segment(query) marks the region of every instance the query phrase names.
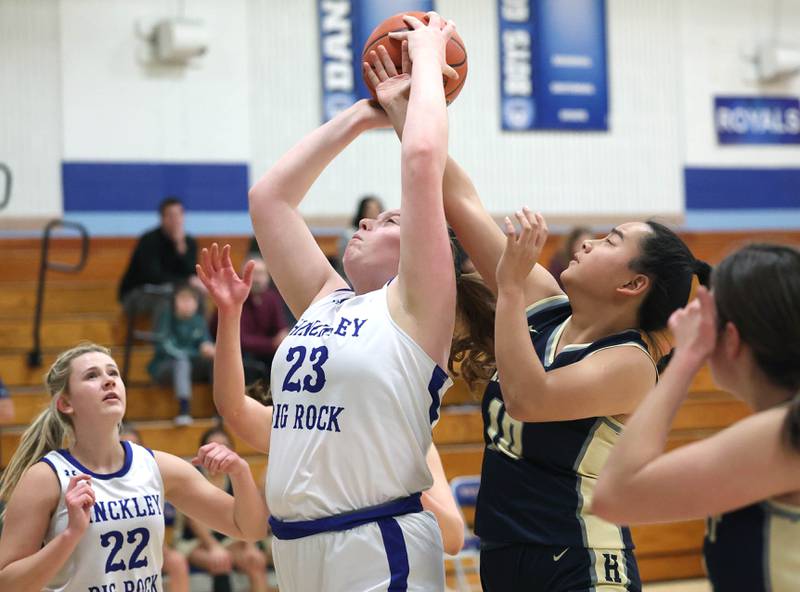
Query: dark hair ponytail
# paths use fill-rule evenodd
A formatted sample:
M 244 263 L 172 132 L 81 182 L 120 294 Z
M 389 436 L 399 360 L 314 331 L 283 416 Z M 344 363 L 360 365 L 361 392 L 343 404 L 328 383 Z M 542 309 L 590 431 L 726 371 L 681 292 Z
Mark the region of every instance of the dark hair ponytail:
M 800 251 L 792 247 L 773 244 L 752 244 L 744 247 L 725 258 L 716 268 L 712 277 L 714 295 L 720 328 L 729 322 L 735 326 L 743 342 L 748 345 L 759 368 L 772 383 L 794 393 L 800 392 Z M 786 439 L 800 453 L 800 396 L 794 395 L 785 425 Z
M 650 278 L 651 286 L 639 310 L 639 328 L 646 332 L 652 332 L 664 329 L 672 313 L 687 304 L 690 294 L 693 276 L 697 275 L 701 284 L 707 285 L 711 270 L 707 263 L 697 260 L 683 240 L 669 228 L 653 220 L 646 222 L 652 231 L 641 239 L 640 255 L 630 263 L 631 269 Z

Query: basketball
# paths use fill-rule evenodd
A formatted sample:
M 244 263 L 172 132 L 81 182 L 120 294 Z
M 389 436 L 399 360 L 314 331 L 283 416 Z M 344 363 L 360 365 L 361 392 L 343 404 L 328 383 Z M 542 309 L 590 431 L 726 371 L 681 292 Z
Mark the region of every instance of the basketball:
M 385 47 L 389 55 L 399 72 L 401 68 L 401 41 L 390 38 L 389 33 L 399 31 L 404 31 L 410 29 L 403 20 L 403 16 L 407 14 L 414 16 L 427 25 L 429 19 L 426 13 L 418 11 L 411 11 L 394 15 L 385 20 L 376 27 L 366 41 L 362 54 L 362 61 L 369 62 L 368 57 L 369 52 L 375 50 L 381 45 Z M 446 102 L 450 104 L 458 95 L 463 87 L 468 72 L 467 55 L 464 43 L 458 32 L 454 32 L 446 48 L 446 58 L 448 65 L 457 71 L 459 78 L 455 80 L 443 77 L 444 81 Z M 375 90 L 365 76 L 364 81 L 373 98 L 376 98 Z

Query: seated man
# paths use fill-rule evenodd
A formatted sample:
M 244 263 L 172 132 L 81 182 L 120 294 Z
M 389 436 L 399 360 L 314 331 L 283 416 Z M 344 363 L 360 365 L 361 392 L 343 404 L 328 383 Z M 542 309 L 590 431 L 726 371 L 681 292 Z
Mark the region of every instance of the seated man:
M 163 295 L 168 294 L 175 283 L 188 282 L 202 293 L 204 289 L 195 274 L 195 266 L 197 259 L 197 243 L 193 237 L 186 234 L 184 226 L 184 208 L 182 203 L 177 197 L 167 197 L 159 204 L 160 225 L 141 236 L 132 254 L 128 268 L 119 286 L 119 298 L 127 313 L 131 314 L 135 310 L 141 313 L 154 313 L 159 304 L 166 301 Z

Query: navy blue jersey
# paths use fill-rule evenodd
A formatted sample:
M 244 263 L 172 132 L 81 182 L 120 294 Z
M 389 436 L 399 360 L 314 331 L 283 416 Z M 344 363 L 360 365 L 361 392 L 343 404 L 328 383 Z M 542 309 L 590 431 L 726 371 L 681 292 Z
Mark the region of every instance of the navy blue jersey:
M 800 588 L 800 508 L 770 501 L 766 501 L 708 519 L 704 551 L 707 572 L 715 592 L 797 592 Z
M 597 477 L 624 425 L 612 417 L 592 417 L 579 420 L 527 423 L 514 420 L 505 410 L 500 386 L 496 376 L 486 388 L 482 403 L 485 445 L 480 488 L 476 509 L 476 532 L 483 541 L 494 543 L 523 543 L 599 549 L 633 549 L 629 529 L 618 527 L 591 514 L 588 509 Z M 613 347 L 633 347 L 647 352 L 647 348 L 638 330 L 630 330 L 609 336 L 588 344 L 568 344 L 555 356 L 559 340 L 571 315 L 571 307 L 565 295 L 545 299 L 531 306 L 527 312 L 531 336 L 536 352 L 546 371 L 576 363 L 599 351 Z

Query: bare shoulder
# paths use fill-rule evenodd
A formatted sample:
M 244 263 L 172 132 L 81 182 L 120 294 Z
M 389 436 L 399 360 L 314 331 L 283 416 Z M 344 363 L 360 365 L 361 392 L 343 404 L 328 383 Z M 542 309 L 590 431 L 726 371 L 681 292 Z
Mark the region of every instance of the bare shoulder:
M 29 499 L 33 498 L 40 502 L 51 503 L 54 507 L 57 503 L 62 493 L 59 480 L 52 467 L 44 462 L 37 462 L 30 467 L 23 475 L 15 489 L 15 493 L 24 493 L 24 496 Z

